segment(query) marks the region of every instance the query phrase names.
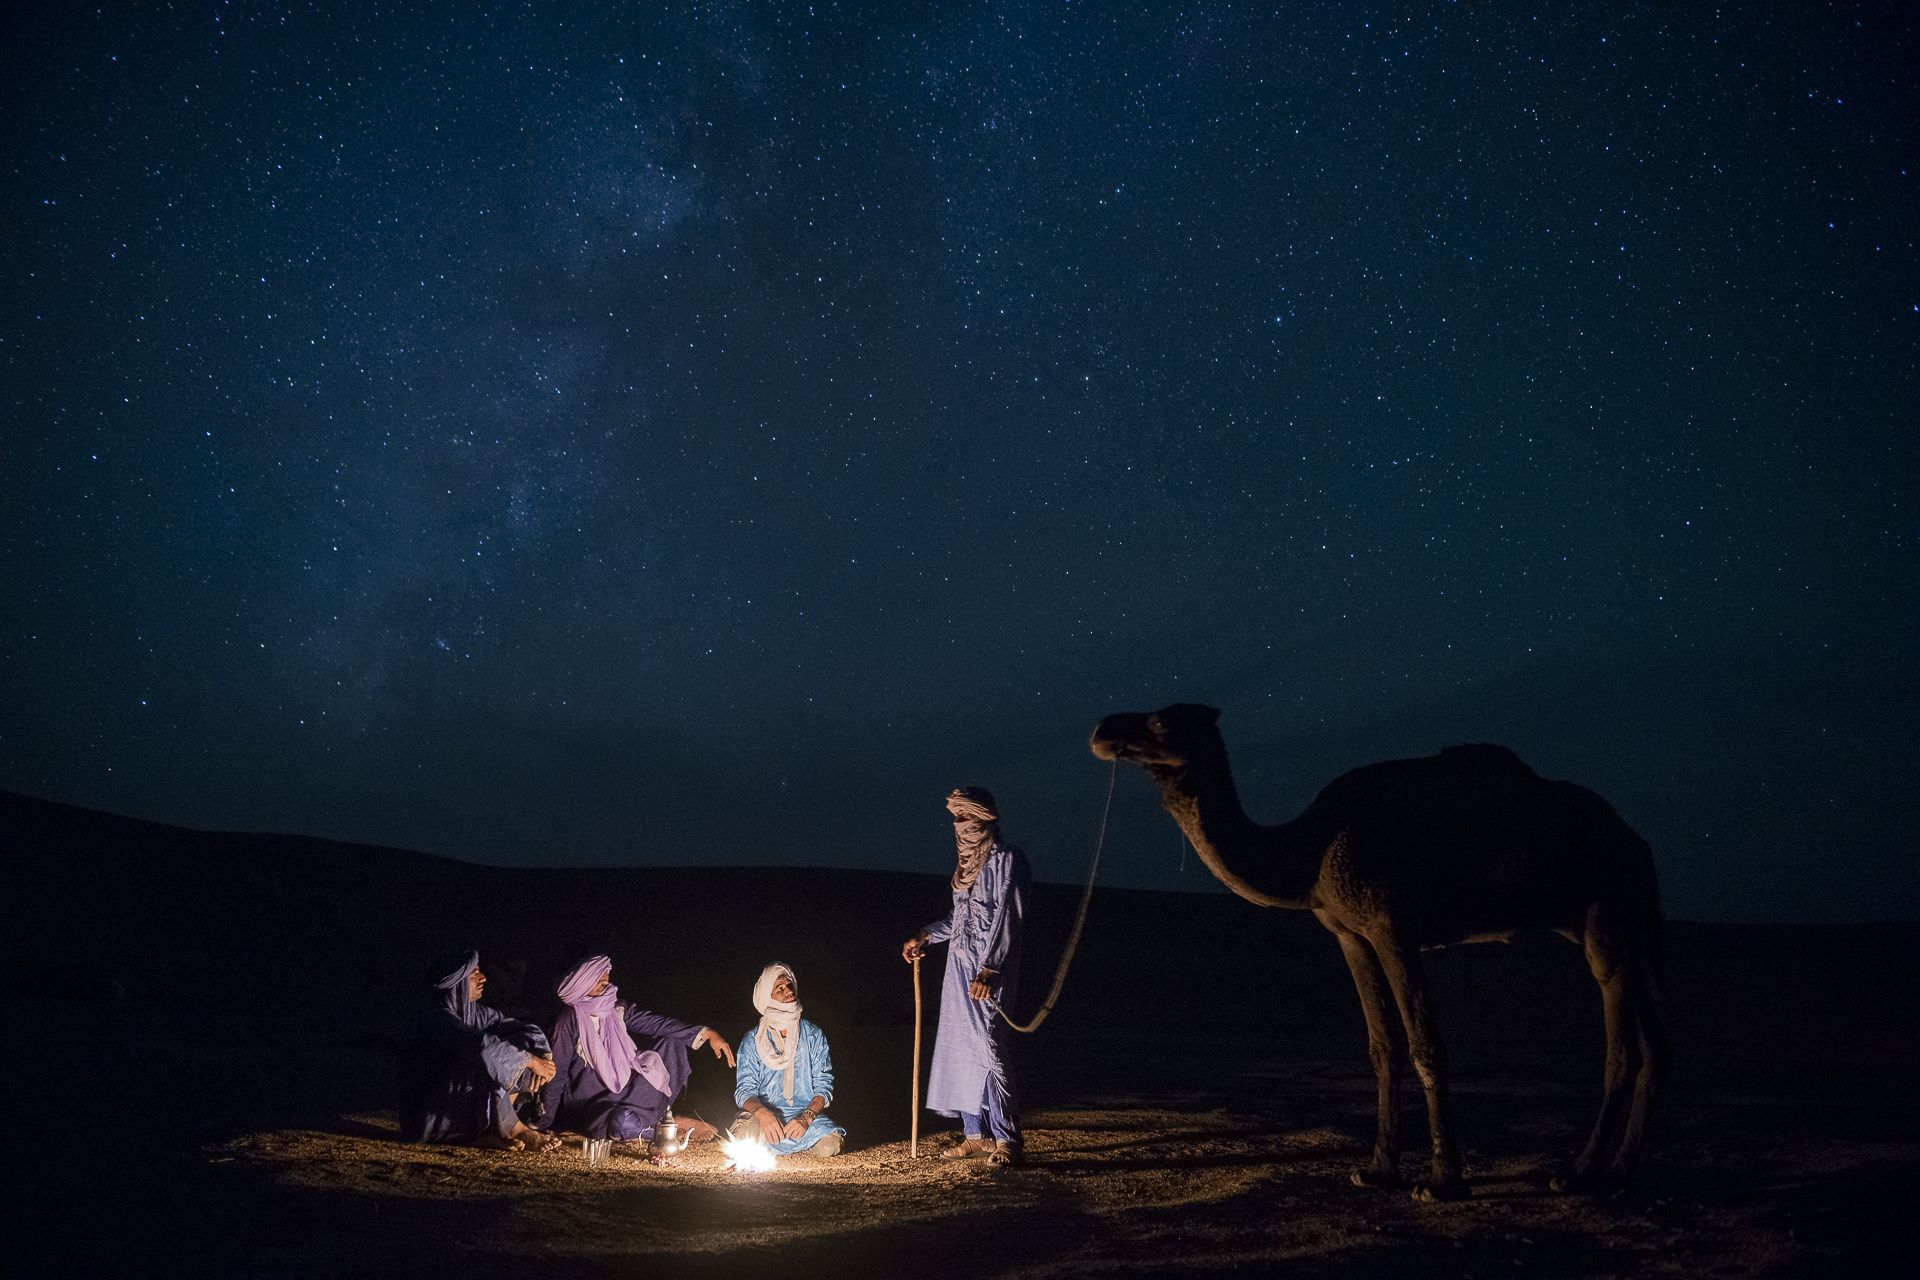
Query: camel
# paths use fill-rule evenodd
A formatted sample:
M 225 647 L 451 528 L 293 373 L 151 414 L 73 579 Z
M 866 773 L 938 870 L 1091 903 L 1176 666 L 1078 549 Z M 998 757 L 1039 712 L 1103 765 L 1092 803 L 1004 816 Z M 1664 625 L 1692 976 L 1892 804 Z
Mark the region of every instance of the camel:
M 1671 1051 L 1654 1006 L 1662 920 L 1650 848 L 1598 794 L 1574 784 L 1540 778 L 1508 748 L 1483 744 L 1447 747 L 1436 756 L 1371 764 L 1340 775 L 1293 821 L 1270 827 L 1251 822 L 1240 805 L 1214 707 L 1180 703 L 1153 713 L 1121 713 L 1102 719 L 1088 745 L 1097 758 L 1140 764 L 1210 871 L 1235 894 L 1259 906 L 1309 910 L 1335 936 L 1350 969 L 1365 1017 L 1378 1101 L 1377 1133 L 1371 1161 L 1351 1174 L 1358 1187 L 1400 1187 L 1397 1103 L 1401 1059 L 1388 1004 L 1396 1005 L 1410 1059 L 1425 1091 L 1432 1153 L 1429 1179 L 1411 1188 L 1422 1202 L 1466 1196 L 1451 1115 L 1446 1054 L 1422 970 L 1420 950 L 1462 942 L 1503 941 L 1520 929 L 1545 928 L 1580 944 L 1602 995 L 1606 1042 L 1602 1105 L 1591 1136 L 1554 1189 L 1582 1190 L 1623 1187 L 1634 1169 L 1654 1099 L 1670 1065 Z M 1601 1160 L 1624 1114 L 1624 1129 L 1604 1169 Z

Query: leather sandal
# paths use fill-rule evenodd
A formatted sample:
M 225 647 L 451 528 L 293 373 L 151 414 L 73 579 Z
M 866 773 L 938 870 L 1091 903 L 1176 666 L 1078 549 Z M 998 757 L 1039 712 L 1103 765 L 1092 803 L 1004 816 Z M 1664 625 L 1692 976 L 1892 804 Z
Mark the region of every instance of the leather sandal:
M 1025 1164 L 1023 1147 L 1019 1144 L 995 1142 L 991 1151 L 986 1158 L 989 1165 L 995 1167 L 1021 1167 Z

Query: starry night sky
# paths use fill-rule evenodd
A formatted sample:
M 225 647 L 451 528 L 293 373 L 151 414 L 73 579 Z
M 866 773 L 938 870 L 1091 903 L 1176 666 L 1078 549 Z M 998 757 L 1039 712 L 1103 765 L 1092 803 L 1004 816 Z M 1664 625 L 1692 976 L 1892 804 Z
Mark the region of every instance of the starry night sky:
M 1916 254 L 1916 20 L 1911 5 L 1697 5 L 435 4 L 15 5 L 0 62 L 4 235 L 0 240 L 0 787 L 192 826 L 304 832 L 522 865 L 751 863 L 943 870 L 952 860 L 944 790 L 984 782 L 1043 880 L 1082 875 L 1109 776 L 1084 743 L 1101 715 L 1186 700 L 1217 704 L 1251 814 L 1278 822 L 1346 767 L 1486 739 L 1602 792 L 1655 845 L 1670 915 L 1721 920 L 1920 916 L 1914 810 L 1920 254 Z M 1107 883 L 1210 887 L 1131 769 L 1117 779 Z

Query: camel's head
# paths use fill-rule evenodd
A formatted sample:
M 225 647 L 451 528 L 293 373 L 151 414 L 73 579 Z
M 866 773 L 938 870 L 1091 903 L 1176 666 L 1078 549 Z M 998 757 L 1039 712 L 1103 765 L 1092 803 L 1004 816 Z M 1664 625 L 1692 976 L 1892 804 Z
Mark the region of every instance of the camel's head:
M 1216 726 L 1219 710 L 1199 704 L 1179 703 L 1151 713 L 1120 713 L 1108 716 L 1095 729 L 1088 744 L 1094 756 L 1104 760 L 1125 760 L 1153 769 L 1181 769 L 1200 753 L 1220 750 L 1221 739 Z

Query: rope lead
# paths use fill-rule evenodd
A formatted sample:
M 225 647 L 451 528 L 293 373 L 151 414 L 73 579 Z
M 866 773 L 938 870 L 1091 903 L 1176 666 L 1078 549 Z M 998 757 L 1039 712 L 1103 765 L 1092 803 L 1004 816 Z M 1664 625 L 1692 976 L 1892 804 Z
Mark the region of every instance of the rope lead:
M 1110 769 L 1109 782 L 1091 865 L 1071 933 L 1058 966 L 1048 995 L 1031 1021 L 1025 1024 L 1014 1021 L 996 1001 L 992 1004 L 995 1011 L 1014 1031 L 1029 1034 L 1036 1031 L 1049 1015 L 1062 989 L 1067 972 L 1081 937 L 1098 871 L 1111 804 L 1118 761 L 1114 760 Z

